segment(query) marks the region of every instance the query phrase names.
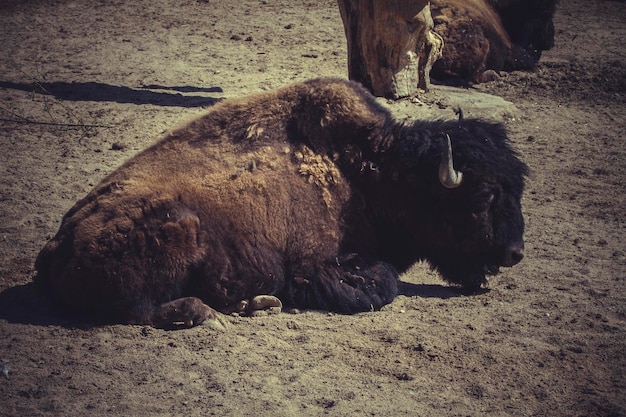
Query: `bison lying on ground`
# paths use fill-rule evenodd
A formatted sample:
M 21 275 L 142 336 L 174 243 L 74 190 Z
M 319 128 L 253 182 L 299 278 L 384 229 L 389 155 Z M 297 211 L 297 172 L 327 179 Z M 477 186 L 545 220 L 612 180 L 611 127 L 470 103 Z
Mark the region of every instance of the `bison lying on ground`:
M 242 99 L 226 100 L 187 125 L 172 132 L 109 175 L 65 215 L 57 235 L 42 249 L 36 261 L 36 282 L 71 312 L 101 320 L 170 326 L 175 323 L 198 324 L 207 319 L 218 320 L 214 309 L 227 312 L 253 304 L 240 303 L 264 294 L 276 296 L 288 306 L 352 313 L 380 308 L 396 297 L 398 274 L 424 258 L 449 282 L 474 291 L 487 282 L 485 275 L 497 273 L 499 266 L 512 266 L 522 258 L 524 224 L 520 206 L 526 167 L 511 149 L 502 125 L 475 120 L 416 122 L 408 126 L 396 121 L 367 91 L 355 83 L 330 79 L 318 79 Z
M 557 0 L 433 0 L 431 6 L 436 31 L 444 40 L 442 56 L 434 65 L 431 74 L 436 79 L 458 78 L 476 82 L 489 81 L 489 74 L 503 70 L 532 69 L 538 61 L 543 50 L 551 49 L 554 42 L 554 28 L 552 19 L 556 8 Z

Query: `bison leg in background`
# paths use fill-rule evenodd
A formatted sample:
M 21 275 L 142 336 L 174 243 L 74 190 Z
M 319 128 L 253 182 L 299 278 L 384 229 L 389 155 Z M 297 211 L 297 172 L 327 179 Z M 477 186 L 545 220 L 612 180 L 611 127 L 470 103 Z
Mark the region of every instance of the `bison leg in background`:
M 283 301 L 292 306 L 305 309 L 318 309 L 347 314 L 376 310 L 391 302 L 397 294 L 398 273 L 394 267 L 384 262 L 366 260 L 354 253 L 302 274 L 296 271 L 286 283 L 286 287 L 283 291 Z

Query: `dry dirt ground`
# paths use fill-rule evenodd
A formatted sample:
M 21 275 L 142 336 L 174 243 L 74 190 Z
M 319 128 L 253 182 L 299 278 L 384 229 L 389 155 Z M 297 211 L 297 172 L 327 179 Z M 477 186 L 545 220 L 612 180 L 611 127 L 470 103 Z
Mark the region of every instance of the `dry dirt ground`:
M 421 264 L 403 277 L 402 294 L 382 311 L 351 316 L 313 312 L 250 318 L 230 318 L 229 330 L 219 333 L 205 327 L 170 332 L 140 326 L 118 325 L 91 328 L 57 318 L 44 309 L 30 291 L 34 257 L 58 227 L 62 215 L 98 181 L 139 150 L 154 142 L 164 131 L 201 112 L 220 99 L 248 94 L 319 76 L 347 76 L 345 37 L 337 6 L 334 1 L 238 0 L 143 0 L 128 2 L 117 0 L 1 0 L 0 15 L 0 416 L 251 416 L 626 416 L 626 51 L 626 2 L 603 0 L 562 0 L 555 19 L 556 47 L 544 55 L 536 72 L 504 74 L 502 79 L 469 90 L 437 89 L 413 99 L 388 104 L 401 117 L 454 117 L 454 107 L 460 102 L 467 116 L 482 116 L 505 121 L 514 143 L 533 170 L 523 202 L 527 222 L 526 257 L 522 263 L 491 279 L 489 292 L 461 297 Z M 510 103 L 486 100 L 480 92 L 502 97 Z

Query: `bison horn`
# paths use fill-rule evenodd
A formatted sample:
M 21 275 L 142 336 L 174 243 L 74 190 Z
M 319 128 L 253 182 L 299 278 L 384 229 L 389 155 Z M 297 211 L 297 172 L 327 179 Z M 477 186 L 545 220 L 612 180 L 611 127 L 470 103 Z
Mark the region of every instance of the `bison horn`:
M 463 176 L 463 172 L 454 170 L 454 165 L 453 161 L 451 141 L 450 136 L 446 133 L 447 143 L 447 152 L 445 151 L 443 152 L 441 161 L 439 167 L 439 178 L 442 185 L 447 188 L 455 188 L 461 185 Z

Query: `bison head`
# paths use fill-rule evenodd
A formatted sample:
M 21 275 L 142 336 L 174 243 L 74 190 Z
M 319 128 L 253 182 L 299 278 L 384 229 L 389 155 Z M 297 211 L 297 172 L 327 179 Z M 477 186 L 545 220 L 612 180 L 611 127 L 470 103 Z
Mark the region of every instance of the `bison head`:
M 404 131 L 400 136 L 397 146 L 394 178 L 406 203 L 401 205 L 404 212 L 396 214 L 395 220 L 386 225 L 389 236 L 395 236 L 397 244 L 388 244 L 385 256 L 402 270 L 417 259 L 426 259 L 448 282 L 460 285 L 466 290 L 474 291 L 487 283 L 486 276 L 498 273 L 501 266 L 509 267 L 518 263 L 524 256 L 524 221 L 521 209 L 521 200 L 527 168 L 510 147 L 505 130 L 501 125 L 477 120 L 466 120 L 461 122 L 418 122 Z

